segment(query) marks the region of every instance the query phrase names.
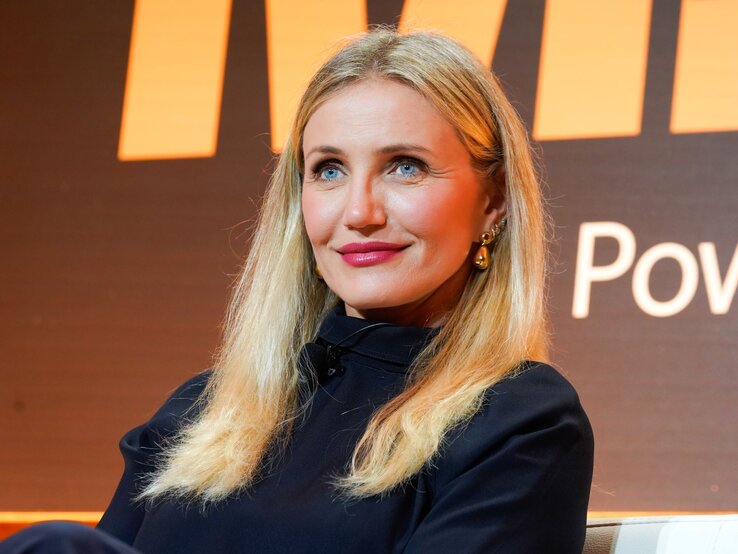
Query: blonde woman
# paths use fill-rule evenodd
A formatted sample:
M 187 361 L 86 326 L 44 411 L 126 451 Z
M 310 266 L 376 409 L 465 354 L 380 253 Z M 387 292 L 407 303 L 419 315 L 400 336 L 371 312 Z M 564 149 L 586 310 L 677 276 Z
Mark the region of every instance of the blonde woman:
M 592 431 L 574 390 L 556 370 L 546 364 L 544 297 L 546 219 L 525 129 L 491 73 L 463 47 L 450 39 L 433 33 L 402 34 L 378 28 L 350 41 L 317 72 L 303 96 L 266 195 L 252 247 L 228 312 L 226 336 L 213 368 L 182 385 L 148 423 L 131 431 L 121 441 L 126 473 L 98 528 L 142 552 L 432 552 L 581 553 L 592 468 Z

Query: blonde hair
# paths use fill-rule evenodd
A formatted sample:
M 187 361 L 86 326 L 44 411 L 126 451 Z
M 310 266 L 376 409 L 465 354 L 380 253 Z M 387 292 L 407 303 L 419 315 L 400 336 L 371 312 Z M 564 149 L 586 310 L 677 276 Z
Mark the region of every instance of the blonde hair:
M 211 502 L 248 488 L 267 472 L 287 446 L 292 428 L 307 407 L 300 399 L 309 392 L 297 364 L 304 345 L 315 339 L 320 322 L 339 299 L 313 273 L 314 260 L 301 215 L 302 135 L 305 125 L 318 106 L 343 89 L 363 79 L 388 79 L 410 86 L 424 96 L 454 126 L 470 153 L 476 168 L 495 186 L 504 178 L 508 226 L 495 242 L 490 269 L 471 275 L 459 303 L 450 311 L 441 330 L 411 365 L 404 390 L 374 413 L 343 475 L 332 476 L 338 492 L 347 499 L 381 495 L 406 482 L 439 453 L 449 430 L 467 422 L 481 407 L 486 389 L 514 372 L 525 359 L 545 359 L 547 342 L 544 306 L 546 220 L 526 130 L 492 73 L 468 51 L 452 39 L 430 32 L 399 33 L 389 28 L 377 28 L 352 39 L 317 71 L 303 95 L 289 136 L 265 196 L 249 255 L 227 312 L 224 340 L 200 403 L 200 413 L 183 427 L 165 449 L 139 498 L 152 499 L 168 496 Z

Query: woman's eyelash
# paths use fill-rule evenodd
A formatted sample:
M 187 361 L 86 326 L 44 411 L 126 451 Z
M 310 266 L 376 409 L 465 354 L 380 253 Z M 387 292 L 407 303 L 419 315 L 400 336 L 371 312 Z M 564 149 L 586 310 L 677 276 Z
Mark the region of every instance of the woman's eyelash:
M 318 162 L 311 170 L 312 177 L 313 179 L 320 178 L 323 171 L 327 168 L 338 168 L 341 164 L 340 160 L 334 159 L 329 159 Z
M 427 171 L 428 167 L 426 163 L 416 158 L 410 157 L 398 157 L 393 160 L 392 165 L 393 169 L 396 169 L 401 166 L 406 164 L 415 166 L 421 171 Z

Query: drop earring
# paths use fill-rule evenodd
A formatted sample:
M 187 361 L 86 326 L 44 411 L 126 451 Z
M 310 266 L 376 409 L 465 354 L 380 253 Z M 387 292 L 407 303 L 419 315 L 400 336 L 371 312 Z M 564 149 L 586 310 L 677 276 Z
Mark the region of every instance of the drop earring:
M 502 219 L 499 223 L 496 223 L 491 231 L 483 232 L 480 236 L 480 241 L 481 243 L 473 259 L 473 264 L 479 271 L 484 271 L 489 267 L 490 259 L 489 247 L 505 226 L 506 220 Z
M 317 264 L 317 262 L 314 266 L 314 273 L 318 279 L 323 280 L 323 276 Z
M 485 232 L 480 235 L 481 244 L 474 256 L 473 264 L 478 270 L 483 271 L 488 268 L 490 259 L 488 246 L 492 241 L 492 234 L 489 232 Z

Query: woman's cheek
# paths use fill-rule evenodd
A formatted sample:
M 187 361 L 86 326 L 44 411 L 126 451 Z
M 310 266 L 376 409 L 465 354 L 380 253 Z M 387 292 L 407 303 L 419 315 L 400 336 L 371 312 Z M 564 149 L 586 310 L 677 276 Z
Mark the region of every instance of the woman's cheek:
M 402 212 L 403 226 L 417 236 L 430 238 L 444 237 L 463 226 L 469 215 L 466 211 L 460 208 L 454 198 L 449 198 L 442 196 L 426 195 L 403 207 Z
M 326 207 L 312 192 L 304 191 L 302 198 L 302 206 L 303 218 L 308 236 L 311 243 L 316 246 L 327 241 L 330 237 L 330 228 L 329 219 L 326 214 Z

